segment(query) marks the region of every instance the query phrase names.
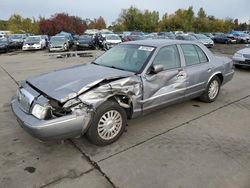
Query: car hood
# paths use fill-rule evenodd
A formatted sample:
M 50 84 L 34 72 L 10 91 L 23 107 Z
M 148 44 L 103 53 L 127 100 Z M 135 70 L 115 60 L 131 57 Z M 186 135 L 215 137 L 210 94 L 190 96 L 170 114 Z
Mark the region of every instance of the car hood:
M 108 81 L 116 79 L 123 78 L 134 75 L 134 73 L 120 70 L 102 66 L 91 64 L 87 64 L 85 65 L 81 65 L 59 70 L 35 77 L 28 79 L 26 82 L 48 96 L 62 103 L 66 102 L 66 101 L 75 97 L 90 89 L 100 83 L 104 81 Z
M 199 39 L 200 42 L 205 43 L 211 43 L 214 42 L 210 39 Z
M 245 54 L 250 54 L 250 48 L 246 48 L 239 50 L 238 53 Z
M 54 41 L 52 42 L 49 43 L 53 46 L 54 45 L 64 45 L 65 42 L 59 41 Z

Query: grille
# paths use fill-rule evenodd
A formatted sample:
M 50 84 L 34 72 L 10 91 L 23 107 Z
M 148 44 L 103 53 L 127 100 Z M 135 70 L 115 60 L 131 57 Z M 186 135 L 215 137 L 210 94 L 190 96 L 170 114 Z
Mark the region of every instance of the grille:
M 19 91 L 18 89 L 17 98 L 19 105 L 24 112 L 29 113 L 31 104 L 33 102 L 34 98 L 34 96 L 32 96 L 29 92 L 22 88 Z

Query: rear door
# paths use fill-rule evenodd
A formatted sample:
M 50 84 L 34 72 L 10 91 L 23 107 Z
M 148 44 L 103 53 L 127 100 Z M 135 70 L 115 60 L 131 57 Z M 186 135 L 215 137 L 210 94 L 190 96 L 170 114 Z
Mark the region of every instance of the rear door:
M 188 78 L 186 91 L 185 96 L 186 97 L 193 97 L 199 95 L 205 90 L 207 83 L 208 80 L 212 74 L 214 68 L 212 64 L 212 63 L 209 62 L 209 59 L 205 52 L 197 45 L 193 44 L 182 44 L 181 47 L 185 61 L 185 68 L 184 68 Z

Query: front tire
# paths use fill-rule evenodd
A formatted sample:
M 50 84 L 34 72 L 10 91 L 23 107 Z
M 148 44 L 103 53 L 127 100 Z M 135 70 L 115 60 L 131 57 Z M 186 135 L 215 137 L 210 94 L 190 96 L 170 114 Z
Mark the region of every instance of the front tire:
M 108 100 L 110 101 L 105 102 L 99 107 L 97 109 L 90 126 L 87 132 L 87 137 L 93 144 L 97 145 L 102 146 L 110 144 L 114 142 L 123 134 L 125 127 L 127 123 L 127 118 L 126 114 L 124 110 L 117 102 Z
M 206 89 L 204 94 L 199 98 L 204 102 L 210 103 L 215 101 L 218 96 L 220 91 L 221 81 L 218 76 L 214 76 L 209 82 Z

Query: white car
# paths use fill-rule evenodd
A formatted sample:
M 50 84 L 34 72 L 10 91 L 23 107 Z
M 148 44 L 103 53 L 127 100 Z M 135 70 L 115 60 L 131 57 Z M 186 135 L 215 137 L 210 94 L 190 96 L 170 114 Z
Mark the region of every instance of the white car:
M 105 37 L 104 46 L 107 50 L 115 46 L 116 45 L 121 43 L 122 41 L 120 37 L 118 36 L 120 35 L 114 34 L 106 34 Z
M 235 53 L 233 57 L 234 64 L 236 68 L 239 67 L 245 66 L 250 67 L 250 45 L 246 45 L 246 48 L 240 50 Z
M 26 39 L 24 43 L 23 44 L 22 50 L 37 50 L 46 48 L 46 41 L 41 37 L 43 36 L 38 35 L 40 36 L 30 36 L 27 38 Z

